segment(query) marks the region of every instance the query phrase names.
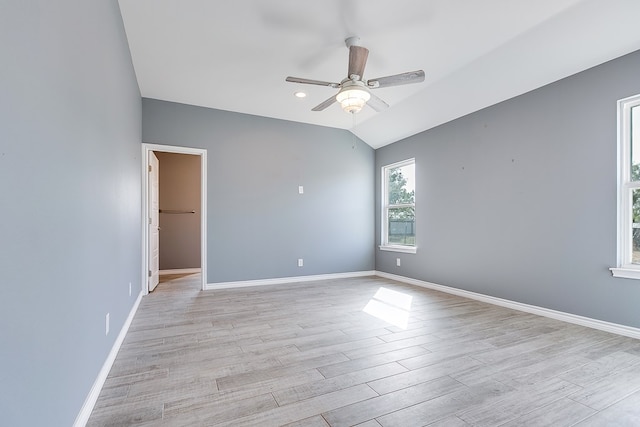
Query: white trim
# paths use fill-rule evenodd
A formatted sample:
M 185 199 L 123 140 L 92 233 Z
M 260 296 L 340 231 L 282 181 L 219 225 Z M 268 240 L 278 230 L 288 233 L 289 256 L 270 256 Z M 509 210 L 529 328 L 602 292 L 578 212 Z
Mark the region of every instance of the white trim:
M 377 276 L 413 285 L 447 293 L 487 303 L 521 311 L 587 327 L 633 338 L 640 339 L 640 328 L 636 328 L 585 317 L 540 307 L 516 302 L 486 295 L 432 283 L 397 275 L 379 271 L 375 271 Z
M 417 253 L 417 249 L 415 246 L 411 246 L 389 245 L 381 245 L 380 244 L 379 249 L 383 251 L 399 252 L 406 253 L 413 253 L 413 254 Z
M 142 267 L 141 271 L 142 283 L 142 289 L 145 295 L 148 294 L 148 228 L 147 224 L 148 212 L 148 165 L 149 167 L 148 153 L 152 151 L 195 155 L 199 155 L 201 159 L 201 246 L 201 289 L 205 289 L 206 285 L 207 269 L 207 167 L 207 150 L 203 149 L 163 145 L 147 143 L 142 143 L 142 166 L 141 170 L 142 178 L 142 222 L 141 227 L 142 231 L 141 235 L 142 243 Z
M 621 267 L 619 268 L 612 268 L 608 269 L 612 272 L 613 277 L 621 278 L 636 279 L 640 279 L 640 270 L 636 268 L 629 268 Z
M 396 168 L 413 164 L 415 164 L 415 158 L 413 157 L 404 160 L 389 164 L 382 166 L 383 169 L 392 169 Z
M 187 268 L 183 269 L 174 269 L 160 270 L 159 273 L 160 275 L 181 274 L 192 274 L 199 273 L 201 272 L 201 268 Z
M 375 271 L 361 271 L 357 272 L 339 273 L 316 275 L 278 278 L 243 281 L 226 282 L 210 283 L 205 285 L 205 290 L 212 290 L 236 288 L 260 286 L 304 282 L 339 279 L 359 277 L 373 276 L 377 275 Z
M 89 393 L 86 398 L 82 407 L 75 420 L 73 427 L 82 427 L 86 425 L 92 412 L 104 384 L 111 369 L 122 344 L 140 304 L 143 295 L 143 291 L 140 291 L 133 306 L 118 335 Z
M 617 176 L 618 181 L 617 192 L 617 249 L 616 266 L 610 269 L 614 277 L 619 277 L 635 279 L 640 279 L 640 275 L 634 272 L 638 267 L 632 263 L 632 226 L 632 191 L 640 188 L 640 181 L 631 181 L 632 144 L 633 140 L 632 127 L 632 109 L 640 106 L 640 94 L 617 101 Z
M 404 245 L 394 245 L 388 243 L 388 219 L 390 206 L 387 204 L 388 200 L 388 191 L 389 171 L 395 168 L 412 165 L 414 166 L 414 175 L 413 179 L 415 184 L 415 177 L 416 163 L 415 158 L 410 158 L 405 160 L 382 166 L 381 169 L 381 224 L 381 243 L 378 247 L 382 250 L 385 250 L 397 252 L 416 253 L 416 246 Z M 414 190 L 414 204 L 402 204 L 394 205 L 394 208 L 401 207 L 413 207 L 414 211 L 414 234 L 415 232 L 415 212 L 416 208 L 415 197 L 415 187 Z

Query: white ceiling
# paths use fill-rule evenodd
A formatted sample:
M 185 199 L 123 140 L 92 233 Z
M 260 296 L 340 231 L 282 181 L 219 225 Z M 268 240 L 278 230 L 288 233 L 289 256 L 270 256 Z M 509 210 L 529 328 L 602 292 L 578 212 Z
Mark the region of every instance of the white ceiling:
M 348 129 L 374 148 L 380 147 L 620 56 L 640 48 L 640 0 L 263 0 L 119 0 L 134 66 L 142 96 L 157 99 L 338 128 Z M 370 51 L 364 77 L 368 79 L 420 69 L 426 72 L 426 81 L 418 84 L 379 89 L 374 92 L 391 106 L 380 114 L 367 107 L 354 117 L 342 111 L 337 103 L 322 112 L 314 112 L 310 109 L 338 91 L 328 87 L 286 83 L 285 76 L 340 82 L 347 74 L 348 52 L 343 39 L 354 34 Z M 292 93 L 302 89 L 309 95 L 303 99 L 295 98 Z

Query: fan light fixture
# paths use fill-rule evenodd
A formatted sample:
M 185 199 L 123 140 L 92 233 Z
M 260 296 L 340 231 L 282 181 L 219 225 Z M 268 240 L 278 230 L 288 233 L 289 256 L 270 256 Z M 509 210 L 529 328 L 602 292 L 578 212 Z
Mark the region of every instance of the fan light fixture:
M 336 95 L 336 99 L 341 105 L 342 109 L 346 112 L 354 114 L 360 112 L 371 96 L 367 90 L 357 86 L 355 87 L 346 86 Z

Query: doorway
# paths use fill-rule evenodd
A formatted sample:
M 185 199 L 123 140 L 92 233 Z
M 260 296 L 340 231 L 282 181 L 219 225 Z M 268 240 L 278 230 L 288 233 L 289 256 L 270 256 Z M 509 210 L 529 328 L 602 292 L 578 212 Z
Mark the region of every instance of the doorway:
M 199 156 L 200 162 L 200 204 L 199 208 L 200 214 L 200 265 L 201 279 L 200 288 L 204 291 L 206 283 L 206 259 L 206 231 L 207 205 L 206 198 L 207 154 L 206 150 L 201 149 L 143 143 L 142 148 L 143 175 L 142 180 L 142 205 L 143 209 L 142 240 L 142 256 L 143 262 L 142 274 L 143 292 L 147 295 L 154 287 L 156 278 L 154 268 L 154 251 L 153 247 L 154 241 L 154 227 L 158 228 L 158 222 L 153 223 L 154 211 L 160 209 L 152 203 L 152 186 L 153 181 L 150 167 L 153 158 L 152 153 L 162 154 L 166 153 L 183 154 Z M 170 210 L 170 212 L 182 212 L 182 210 Z M 191 212 L 191 208 L 185 212 Z

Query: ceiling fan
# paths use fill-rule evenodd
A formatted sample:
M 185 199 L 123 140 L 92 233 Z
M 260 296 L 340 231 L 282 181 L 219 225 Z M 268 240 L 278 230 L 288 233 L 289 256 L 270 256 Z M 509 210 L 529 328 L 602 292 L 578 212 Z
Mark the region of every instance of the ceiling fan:
M 412 71 L 394 75 L 366 80 L 363 77 L 365 67 L 369 51 L 366 47 L 359 46 L 359 37 L 348 37 L 345 42 L 349 50 L 349 61 L 347 78 L 338 83 L 308 79 L 290 76 L 286 78 L 287 82 L 318 85 L 339 89 L 338 93 L 313 108 L 312 111 L 321 111 L 338 101 L 345 112 L 356 114 L 367 104 L 376 111 L 379 112 L 389 107 L 387 103 L 369 91 L 373 89 L 423 82 L 425 78 L 424 70 Z

